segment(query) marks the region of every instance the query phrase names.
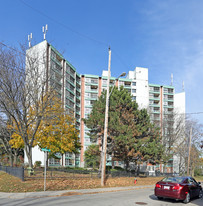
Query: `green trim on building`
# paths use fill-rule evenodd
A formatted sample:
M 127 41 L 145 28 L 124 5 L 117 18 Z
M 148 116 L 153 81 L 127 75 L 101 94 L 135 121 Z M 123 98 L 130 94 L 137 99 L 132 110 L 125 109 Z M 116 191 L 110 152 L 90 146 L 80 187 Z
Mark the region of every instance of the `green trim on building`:
M 91 85 L 98 86 L 98 83 L 85 82 L 85 85 Z
M 61 63 L 57 60 L 51 57 L 51 60 L 55 62 L 56 64 L 62 68 L 62 67 Z M 55 71 L 55 70 L 54 69 L 54 71 Z
M 99 78 L 99 76 L 98 75 L 94 75 L 86 74 L 83 76 L 91 78 Z
M 61 55 L 63 54 L 61 54 L 56 50 L 56 48 L 55 48 L 50 44 L 49 44 L 52 50 L 53 48 L 54 52 L 58 53 L 56 54 L 58 55 L 63 59 L 65 58 Z
M 168 106 L 164 105 L 165 108 L 174 108 L 174 106 L 170 106 L 166 105 Z
M 67 90 L 73 94 L 75 97 L 75 93 L 69 89 L 67 87 L 66 90 Z
M 157 91 L 149 91 L 149 93 L 151 93 L 160 94 L 160 90 L 159 92 Z
M 69 81 L 69 82 L 72 86 L 76 87 L 76 85 Z
M 92 105 L 85 105 L 86 108 L 92 108 L 94 106 Z
M 166 85 L 162 87 L 167 88 L 175 89 L 174 88 L 173 86 L 166 86 Z
M 148 105 L 151 107 L 160 107 L 160 105 L 152 104 Z
M 149 100 L 159 100 L 160 102 L 160 98 L 155 98 L 151 97 L 151 99 L 149 96 Z
M 89 90 L 85 90 L 85 93 L 98 93 L 98 90 L 93 91 Z
M 130 82 L 132 82 L 132 79 L 120 78 L 119 77 L 119 81 Z
M 74 77 L 76 76 L 70 73 L 71 72 L 66 71 L 66 73 L 67 73 L 72 77 L 75 79 L 77 79 Z
M 85 97 L 85 100 L 97 100 L 97 97 L 93 98 L 89 97 Z
M 169 93 L 163 92 L 163 94 L 170 95 L 174 95 L 174 93 Z
M 68 65 L 75 71 L 76 71 L 76 68 L 67 60 L 65 60 Z
M 156 87 L 161 87 L 161 85 L 155 84 L 149 84 L 149 86 Z

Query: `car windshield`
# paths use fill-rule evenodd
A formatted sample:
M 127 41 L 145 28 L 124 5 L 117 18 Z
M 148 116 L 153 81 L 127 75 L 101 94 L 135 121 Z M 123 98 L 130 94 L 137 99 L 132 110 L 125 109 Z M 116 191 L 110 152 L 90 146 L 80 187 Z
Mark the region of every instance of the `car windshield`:
M 166 177 L 161 181 L 168 182 L 176 183 L 180 183 L 186 178 L 182 177 Z

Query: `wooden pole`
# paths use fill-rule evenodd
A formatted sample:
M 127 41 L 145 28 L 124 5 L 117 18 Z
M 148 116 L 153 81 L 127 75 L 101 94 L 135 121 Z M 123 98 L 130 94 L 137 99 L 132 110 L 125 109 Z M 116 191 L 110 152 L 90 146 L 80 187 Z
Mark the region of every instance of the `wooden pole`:
M 191 145 L 192 131 L 192 126 L 190 130 L 189 144 L 189 148 L 188 159 L 187 172 L 187 176 L 189 176 L 189 172 L 190 162 L 190 157 L 191 149 Z
M 106 101 L 105 114 L 105 118 L 104 133 L 103 140 L 102 157 L 102 163 L 101 167 L 102 165 L 101 172 L 101 186 L 104 186 L 105 182 L 106 163 L 106 158 L 107 142 L 108 126 L 108 118 L 109 102 L 109 87 L 111 72 L 110 73 L 111 61 L 111 51 L 109 47 L 109 56 L 108 69 L 108 73 L 107 88 Z

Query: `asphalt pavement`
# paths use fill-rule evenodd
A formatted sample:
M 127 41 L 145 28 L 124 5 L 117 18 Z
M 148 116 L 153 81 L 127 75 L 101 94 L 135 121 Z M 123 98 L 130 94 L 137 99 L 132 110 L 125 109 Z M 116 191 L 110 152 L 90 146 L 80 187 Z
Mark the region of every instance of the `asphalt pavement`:
M 130 190 L 134 190 L 146 188 L 154 188 L 154 185 L 146 185 L 144 186 L 138 186 L 120 187 L 112 187 L 104 188 L 106 187 L 100 188 L 89 189 L 71 190 L 52 191 L 33 192 L 17 193 L 10 193 L 0 192 L 0 198 L 9 198 L 13 199 L 32 198 L 39 198 L 48 197 L 67 196 L 75 195 L 92 194 L 110 192 L 123 191 Z

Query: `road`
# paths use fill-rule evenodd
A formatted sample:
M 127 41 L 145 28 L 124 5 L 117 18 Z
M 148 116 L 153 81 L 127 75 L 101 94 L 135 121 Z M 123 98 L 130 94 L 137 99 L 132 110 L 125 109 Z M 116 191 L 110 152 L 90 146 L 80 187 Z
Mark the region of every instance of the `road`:
M 177 202 L 173 200 L 165 200 L 159 201 L 153 194 L 153 189 L 149 188 L 144 188 L 146 189 L 141 189 L 125 191 L 109 192 L 93 194 L 74 195 L 68 196 L 45 197 L 41 198 L 32 198 L 16 199 L 12 199 L 0 198 L 0 206 L 33 206 L 37 205 L 44 206 L 81 206 L 136 206 L 142 205 L 155 206 L 171 206 L 169 205 L 177 206 L 181 206 L 185 205 L 180 201 Z M 186 205 L 188 206 L 193 206 L 197 205 L 199 206 L 203 206 L 203 199 L 195 199 Z

